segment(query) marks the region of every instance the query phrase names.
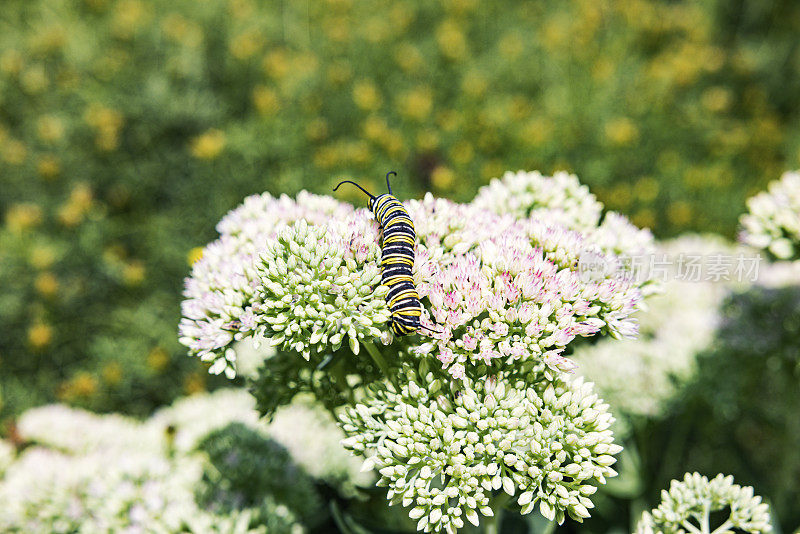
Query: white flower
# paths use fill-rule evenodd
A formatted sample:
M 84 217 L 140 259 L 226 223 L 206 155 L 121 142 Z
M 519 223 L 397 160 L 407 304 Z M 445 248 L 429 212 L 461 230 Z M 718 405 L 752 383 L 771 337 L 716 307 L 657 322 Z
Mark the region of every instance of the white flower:
M 740 221 L 742 226 L 741 241 L 758 249 L 764 249 L 771 255 L 780 260 L 792 260 L 800 258 L 800 172 L 787 172 L 780 179 L 770 183 L 767 190 L 747 200 L 749 212 L 741 217 Z
M 691 531 L 700 534 L 723 534 L 738 531 L 753 533 L 769 533 L 772 529 L 770 522 L 769 507 L 760 497 L 755 495 L 752 487 L 742 487 L 733 483 L 733 477 L 720 474 L 711 480 L 696 473 L 687 473 L 682 481 L 672 480 L 668 491 L 662 491 L 662 501 L 656 509 L 644 513 L 636 528 L 636 534 L 676 534 Z M 711 525 L 709 521 L 712 515 L 719 520 L 720 524 Z
M 523 515 L 538 507 L 544 516 L 561 524 L 567 514 L 579 522 L 588 515 L 596 485 L 617 474 L 611 467 L 621 447 L 614 444 L 610 426 L 612 419 L 607 406 L 592 391 L 592 385 L 581 380 L 547 382 L 534 376 L 496 377 L 486 380 L 452 382 L 434 372 L 424 360 L 418 369 L 408 365 L 403 368 L 398 389 L 390 384 L 373 385 L 371 397 L 345 411 L 339 419 L 348 437 L 342 442 L 345 447 L 368 457 L 382 477 L 377 484 L 388 486 L 389 501 L 410 508 L 409 517 L 419 520 L 418 530 L 452 531 L 465 525 L 465 521 L 478 525 L 480 515 L 492 515 L 490 496 L 502 490 L 517 500 Z

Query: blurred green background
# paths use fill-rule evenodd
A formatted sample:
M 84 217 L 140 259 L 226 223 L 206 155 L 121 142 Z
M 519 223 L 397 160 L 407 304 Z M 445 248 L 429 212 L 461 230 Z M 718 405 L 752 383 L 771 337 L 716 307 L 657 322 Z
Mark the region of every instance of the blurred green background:
M 791 0 L 754 2 L 739 0 L 669 1 L 479 2 L 475 0 L 418 1 L 86 0 L 4 0 L 0 13 L 0 416 L 6 422 L 29 406 L 58 400 L 99 410 L 144 414 L 178 396 L 219 385 L 176 341 L 182 281 L 203 245 L 215 237 L 214 223 L 250 193 L 293 194 L 304 188 L 323 194 L 342 176 L 354 177 L 375 190 L 386 170 L 397 170 L 397 196 L 418 197 L 426 191 L 461 200 L 472 198 L 478 187 L 508 169 L 573 170 L 605 204 L 665 238 L 689 230 L 718 232 L 732 239 L 745 199 L 800 162 L 800 3 Z

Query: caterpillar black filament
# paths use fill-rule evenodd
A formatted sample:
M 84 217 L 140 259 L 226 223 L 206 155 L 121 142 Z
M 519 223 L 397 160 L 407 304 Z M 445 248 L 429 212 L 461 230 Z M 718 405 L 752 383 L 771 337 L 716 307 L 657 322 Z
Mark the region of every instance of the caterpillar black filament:
M 333 191 L 346 182 L 354 185 L 369 196 L 368 207 L 373 213 L 383 233 L 381 263 L 383 284 L 390 288 L 386 298 L 391 314 L 390 325 L 394 334 L 398 336 L 411 334 L 422 328 L 420 321 L 422 308 L 418 294 L 413 282 L 412 271 L 414 263 L 414 247 L 416 236 L 412 220 L 401 202 L 392 194 L 389 176 L 397 174 L 393 171 L 386 174 L 386 180 L 389 193 L 375 196 L 354 182 L 348 180 L 340 182 Z

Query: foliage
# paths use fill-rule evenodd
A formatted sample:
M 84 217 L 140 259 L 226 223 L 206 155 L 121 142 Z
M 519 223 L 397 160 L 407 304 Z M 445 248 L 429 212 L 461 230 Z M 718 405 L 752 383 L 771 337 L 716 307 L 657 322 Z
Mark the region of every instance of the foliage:
M 731 0 L 677 1 L 640 0 L 530 4 L 466 0 L 381 2 L 349 1 L 310 2 L 86 0 L 8 0 L 0 18 L 0 262 L 0 320 L 11 335 L 0 338 L 5 416 L 56 398 L 92 408 L 143 414 L 181 394 L 212 386 L 197 365 L 181 357 L 170 328 L 177 320 L 177 297 L 187 258 L 195 259 L 194 247 L 212 238 L 211 222 L 248 194 L 260 191 L 326 191 L 340 176 L 357 176 L 373 187 L 388 169 L 397 169 L 405 180 L 396 186 L 402 197 L 420 196 L 426 189 L 459 199 L 471 198 L 478 186 L 507 168 L 574 169 L 587 179 L 601 200 L 666 235 L 688 228 L 732 232 L 745 197 L 797 162 L 800 81 L 796 39 L 798 5 L 778 0 L 752 6 Z
M 786 530 L 800 521 L 796 504 L 800 498 L 800 487 L 795 473 L 800 469 L 800 459 L 796 445 L 800 439 L 800 428 L 796 414 L 800 412 L 800 367 L 798 357 L 800 342 L 800 286 L 757 287 L 737 292 L 727 298 L 721 309 L 721 324 L 713 344 L 698 356 L 698 368 L 694 379 L 686 384 L 678 402 L 660 423 L 649 431 L 651 438 L 641 446 L 647 452 L 643 472 L 672 474 L 687 467 L 708 472 L 724 471 L 752 484 L 769 498 L 775 515 Z M 653 454 L 666 447 L 667 454 Z
M 227 512 L 242 507 L 259 507 L 270 499 L 285 506 L 308 526 L 324 521 L 323 505 L 310 477 L 294 464 L 287 450 L 263 434 L 240 423 L 232 423 L 210 433 L 198 445 L 198 449 L 208 456 L 209 467 L 205 470 L 202 483 L 198 485 L 199 502 L 215 511 Z

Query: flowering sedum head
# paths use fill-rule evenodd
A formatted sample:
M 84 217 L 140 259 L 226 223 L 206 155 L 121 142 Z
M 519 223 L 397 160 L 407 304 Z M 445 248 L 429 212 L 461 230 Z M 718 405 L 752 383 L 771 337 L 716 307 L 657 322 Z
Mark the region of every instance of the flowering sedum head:
M 358 354 L 360 339 L 379 337 L 390 316 L 385 298 L 388 288 L 380 285 L 381 273 L 378 263 L 379 253 L 375 228 L 362 219 L 352 221 L 336 229 L 308 226 L 303 220 L 281 232 L 276 240 L 261 253 L 258 264 L 259 287 L 256 292 L 252 308 L 257 315 L 246 325 L 239 326 L 241 332 L 246 327 L 252 327 L 260 336 L 268 338 L 272 344 L 301 353 L 308 360 L 312 351 L 317 352 L 329 347 L 335 352 L 346 339 L 353 353 Z
M 621 447 L 614 444 L 608 407 L 582 379 L 567 380 L 576 365 L 566 357 L 577 339 L 599 335 L 625 339 L 637 335 L 637 322 L 632 317 L 655 286 L 648 280 L 624 275 L 625 256 L 650 250 L 653 236 L 603 208 L 573 175 L 509 174 L 482 191 L 473 203 L 461 204 L 428 196 L 403 203 L 417 231 L 412 277 L 422 305 L 421 330 L 413 335 L 392 338 L 380 267 L 380 229 L 370 210 L 341 208 L 310 195 L 301 196 L 279 220 L 271 210 L 275 199 L 249 201 L 245 214 L 220 227 L 222 235 L 188 281 L 181 340 L 215 372 L 236 373 L 235 343 L 248 338 L 268 340 L 275 350 L 264 357 L 252 385 L 259 407 L 267 416 L 300 392 L 310 393 L 337 417 L 346 435 L 344 445 L 376 468 L 392 502 L 408 507 L 420 530 L 452 532 L 493 513 L 506 502 L 526 514 L 537 508 L 547 519 L 563 522 L 567 516 L 581 521 L 593 506 L 590 495 L 615 472 L 612 466 Z M 587 254 L 604 267 L 587 275 L 580 264 Z M 246 252 L 224 255 L 225 250 Z
M 500 178 L 495 178 L 487 185 L 481 188 L 473 201 L 474 205 L 487 209 L 496 213 L 505 213 L 521 219 L 528 218 L 546 217 L 570 229 L 589 230 L 598 226 L 602 214 L 603 206 L 589 190 L 587 186 L 581 184 L 577 176 L 561 171 L 550 177 L 543 176 L 540 172 L 508 171 Z
M 509 362 L 535 360 L 562 372 L 574 366 L 560 354 L 573 339 L 602 333 L 622 338 L 636 335 L 636 322 L 629 317 L 638 308 L 649 283 L 617 275 L 621 263 L 619 241 L 646 247 L 652 237 L 611 212 L 600 222 L 601 207 L 573 175 L 542 176 L 537 173 L 519 173 L 497 184 L 471 204 L 458 204 L 427 195 L 424 200 L 404 203 L 419 234 L 413 276 L 424 307 L 422 325 L 440 333 L 428 339 L 420 335 L 394 340 L 418 353 L 434 355 L 455 379 L 463 378 L 465 366 L 486 364 L 498 369 Z M 221 238 L 209 246 L 187 281 L 180 340 L 209 365 L 212 373 L 236 374 L 234 342 L 250 336 L 267 339 L 282 350 L 309 356 L 336 352 L 344 343 L 356 355 L 361 345 L 379 337 L 385 343 L 391 338 L 387 325 L 390 314 L 385 302 L 386 287 L 380 285 L 380 233 L 372 215 L 366 208 L 353 211 L 332 200 L 301 193 L 296 202 L 264 196 L 249 198 L 220 223 Z M 517 202 L 512 216 L 495 213 L 513 193 L 515 184 L 550 193 L 539 207 L 536 195 Z M 613 268 L 589 279 L 580 272 L 580 257 L 588 252 Z
M 488 185 L 481 188 L 472 204 L 502 215 L 507 214 L 519 219 L 544 220 L 585 234 L 587 239 L 604 251 L 631 256 L 653 252 L 653 234 L 647 229 L 639 229 L 629 222 L 627 218 L 615 212 L 603 213 L 604 207 L 589 190 L 587 186 L 581 184 L 577 176 L 563 172 L 557 172 L 551 177 L 543 176 L 539 171 L 529 172 L 505 172 L 502 178 L 492 180 Z
M 764 533 L 771 532 L 769 506 L 760 497 L 755 495 L 752 487 L 742 487 L 733 483 L 733 477 L 720 474 L 711 480 L 696 473 L 687 473 L 682 481 L 673 480 L 668 491 L 662 491 L 662 501 L 656 509 L 644 513 L 636 528 L 636 534 L 677 534 L 691 531 L 700 534 L 723 534 L 738 531 L 753 533 Z M 709 525 L 709 519 L 712 514 L 722 522 L 718 525 Z
M 770 183 L 767 191 L 758 194 L 747 201 L 749 212 L 741 217 L 742 230 L 741 237 L 742 241 L 754 247 L 765 250 L 774 257 L 781 260 L 791 260 L 800 259 L 800 172 L 786 172 L 780 179 Z
M 226 215 L 217 226 L 221 237 L 204 248 L 201 259 L 193 265 L 192 276 L 186 280 L 182 308 L 183 318 L 180 325 L 180 341 L 188 347 L 191 354 L 211 364 L 212 372 L 218 374 L 224 371 L 231 378 L 234 374 L 235 353 L 230 348 L 233 343 L 255 327 L 254 318 L 256 312 L 251 301 L 255 292 L 260 286 L 258 270 L 259 256 L 280 230 L 299 220 L 315 224 L 323 224 L 333 217 L 344 218 L 352 212 L 352 208 L 331 198 L 301 192 L 295 200 L 285 196 L 276 199 L 267 193 L 248 197 L 243 204 Z
M 546 382 L 531 376 L 450 382 L 429 369 L 424 359 L 418 369 L 411 365 L 404 366 L 398 386 L 383 384 L 375 386 L 369 399 L 348 409 L 340 418 L 347 437 L 343 442 L 346 447 L 361 454 L 370 454 L 367 465 L 374 465 L 382 477 L 377 484 L 389 487 L 388 499 L 410 508 L 409 517 L 419 520 L 418 530 L 452 532 L 469 522 L 478 526 L 480 515 L 491 516 L 493 495 L 500 491 L 515 499 L 522 513 L 529 513 L 537 507 L 546 518 L 562 523 L 567 515 L 579 521 L 588 516 L 593 504 L 588 497 L 596 491 L 595 483 L 605 483 L 606 477 L 617 475 L 611 467 L 621 447 L 615 445 L 609 427 L 612 419 L 607 406 L 592 391 L 592 385 L 581 380 Z

